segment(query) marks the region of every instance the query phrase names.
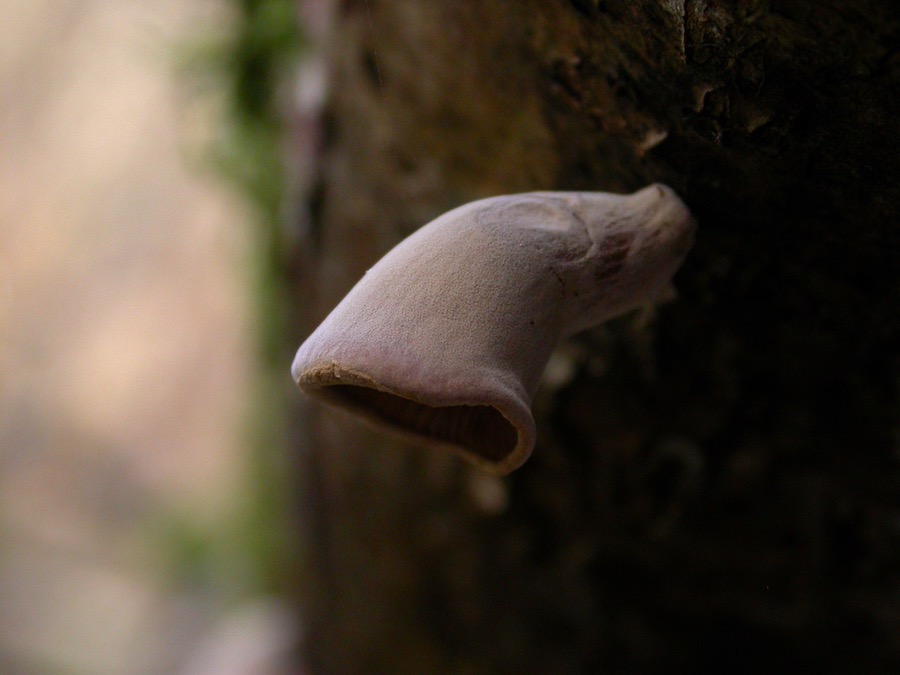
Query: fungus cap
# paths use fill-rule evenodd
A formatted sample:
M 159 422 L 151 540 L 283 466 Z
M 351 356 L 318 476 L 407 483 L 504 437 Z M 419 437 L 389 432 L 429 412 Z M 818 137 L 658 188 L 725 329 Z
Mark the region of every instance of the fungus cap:
M 695 224 L 686 206 L 669 187 L 656 184 L 628 196 L 591 192 L 539 192 L 495 197 L 466 204 L 433 220 L 400 243 L 371 268 L 298 350 L 291 372 L 303 392 L 428 445 L 447 448 L 492 473 L 505 474 L 521 465 L 533 450 L 536 432 L 529 404 L 554 346 L 564 337 L 652 301 L 669 283 L 691 246 Z

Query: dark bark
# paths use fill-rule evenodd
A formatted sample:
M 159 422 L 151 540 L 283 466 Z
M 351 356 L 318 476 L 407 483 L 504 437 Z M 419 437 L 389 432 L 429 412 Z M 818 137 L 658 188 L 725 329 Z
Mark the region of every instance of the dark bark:
M 298 416 L 297 445 L 312 573 L 307 596 L 310 660 L 324 673 L 518 672 L 895 672 L 900 666 L 900 456 L 897 444 L 900 232 L 896 207 L 900 201 L 900 5 L 893 0 L 760 2 L 614 1 L 359 0 L 342 2 L 330 57 L 334 80 L 326 121 L 327 137 L 302 279 L 297 288 L 299 342 L 376 259 L 417 227 L 451 207 L 484 196 L 536 189 L 631 190 L 659 180 L 675 187 L 701 223 L 696 247 L 676 279 L 681 295 L 646 326 L 627 318 L 575 338 L 556 359 L 556 373 L 537 395 L 538 447 L 526 466 L 503 480 L 483 476 L 454 459 L 398 442 L 338 414 L 308 405 Z

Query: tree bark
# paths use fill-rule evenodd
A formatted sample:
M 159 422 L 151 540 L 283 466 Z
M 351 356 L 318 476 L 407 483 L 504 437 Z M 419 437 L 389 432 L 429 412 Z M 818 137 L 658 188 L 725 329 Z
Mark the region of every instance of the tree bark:
M 532 189 L 631 191 L 656 180 L 672 185 L 696 213 L 700 226 L 696 246 L 675 281 L 681 296 L 648 319 L 628 317 L 578 336 L 560 349 L 535 400 L 539 444 L 528 464 L 503 480 L 484 475 L 451 457 L 403 443 L 340 414 L 302 402 L 295 433 L 311 580 L 306 591 L 309 660 L 322 673 L 809 672 L 896 672 L 900 665 L 900 455 L 897 442 L 900 156 L 900 5 L 894 0 L 819 1 L 549 0 L 347 0 L 341 3 L 327 56 L 332 78 L 323 155 L 296 291 L 296 346 L 382 254 L 421 225 L 452 207 L 482 197 Z

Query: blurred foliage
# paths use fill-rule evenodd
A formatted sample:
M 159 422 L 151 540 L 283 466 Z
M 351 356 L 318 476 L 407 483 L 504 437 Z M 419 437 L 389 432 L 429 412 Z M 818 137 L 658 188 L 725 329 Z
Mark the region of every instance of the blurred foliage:
M 288 520 L 289 502 L 285 431 L 284 391 L 290 359 L 284 352 L 285 296 L 282 268 L 282 234 L 290 185 L 283 152 L 285 92 L 301 56 L 303 43 L 294 0 L 226 0 L 234 16 L 226 31 L 218 29 L 206 38 L 201 26 L 188 51 L 184 78 L 201 98 L 210 94 L 220 108 L 211 140 L 202 152 L 213 173 L 225 179 L 253 210 L 252 302 L 259 362 L 256 389 L 247 395 L 251 402 L 246 443 L 248 451 L 239 494 L 219 525 L 196 523 L 190 514 L 176 513 L 166 515 L 153 526 L 154 538 L 163 544 L 174 580 L 201 589 L 209 585 L 228 588 L 229 595 L 278 591 L 296 572 L 296 553 Z
M 286 173 L 281 148 L 283 112 L 283 86 L 299 59 L 303 43 L 296 15 L 296 3 L 291 0 L 230 0 L 237 10 L 237 19 L 231 34 L 224 42 L 209 50 L 207 63 L 218 76 L 226 94 L 227 115 L 214 149 L 217 166 L 221 173 L 233 182 L 258 210 L 270 226 L 277 226 L 286 196 Z

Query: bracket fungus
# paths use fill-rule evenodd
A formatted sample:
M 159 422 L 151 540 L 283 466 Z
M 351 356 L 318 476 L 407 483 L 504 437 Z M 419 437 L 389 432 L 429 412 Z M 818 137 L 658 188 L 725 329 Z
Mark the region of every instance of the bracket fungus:
M 427 445 L 447 448 L 494 474 L 505 474 L 520 466 L 532 452 L 536 434 L 530 403 L 552 351 L 560 339 L 655 300 L 667 287 L 692 245 L 695 224 L 687 207 L 670 188 L 656 183 L 628 196 L 593 192 L 536 192 L 489 198 L 463 205 L 433 220 L 393 248 L 368 272 L 299 348 L 292 367 L 293 378 L 304 392 Z

